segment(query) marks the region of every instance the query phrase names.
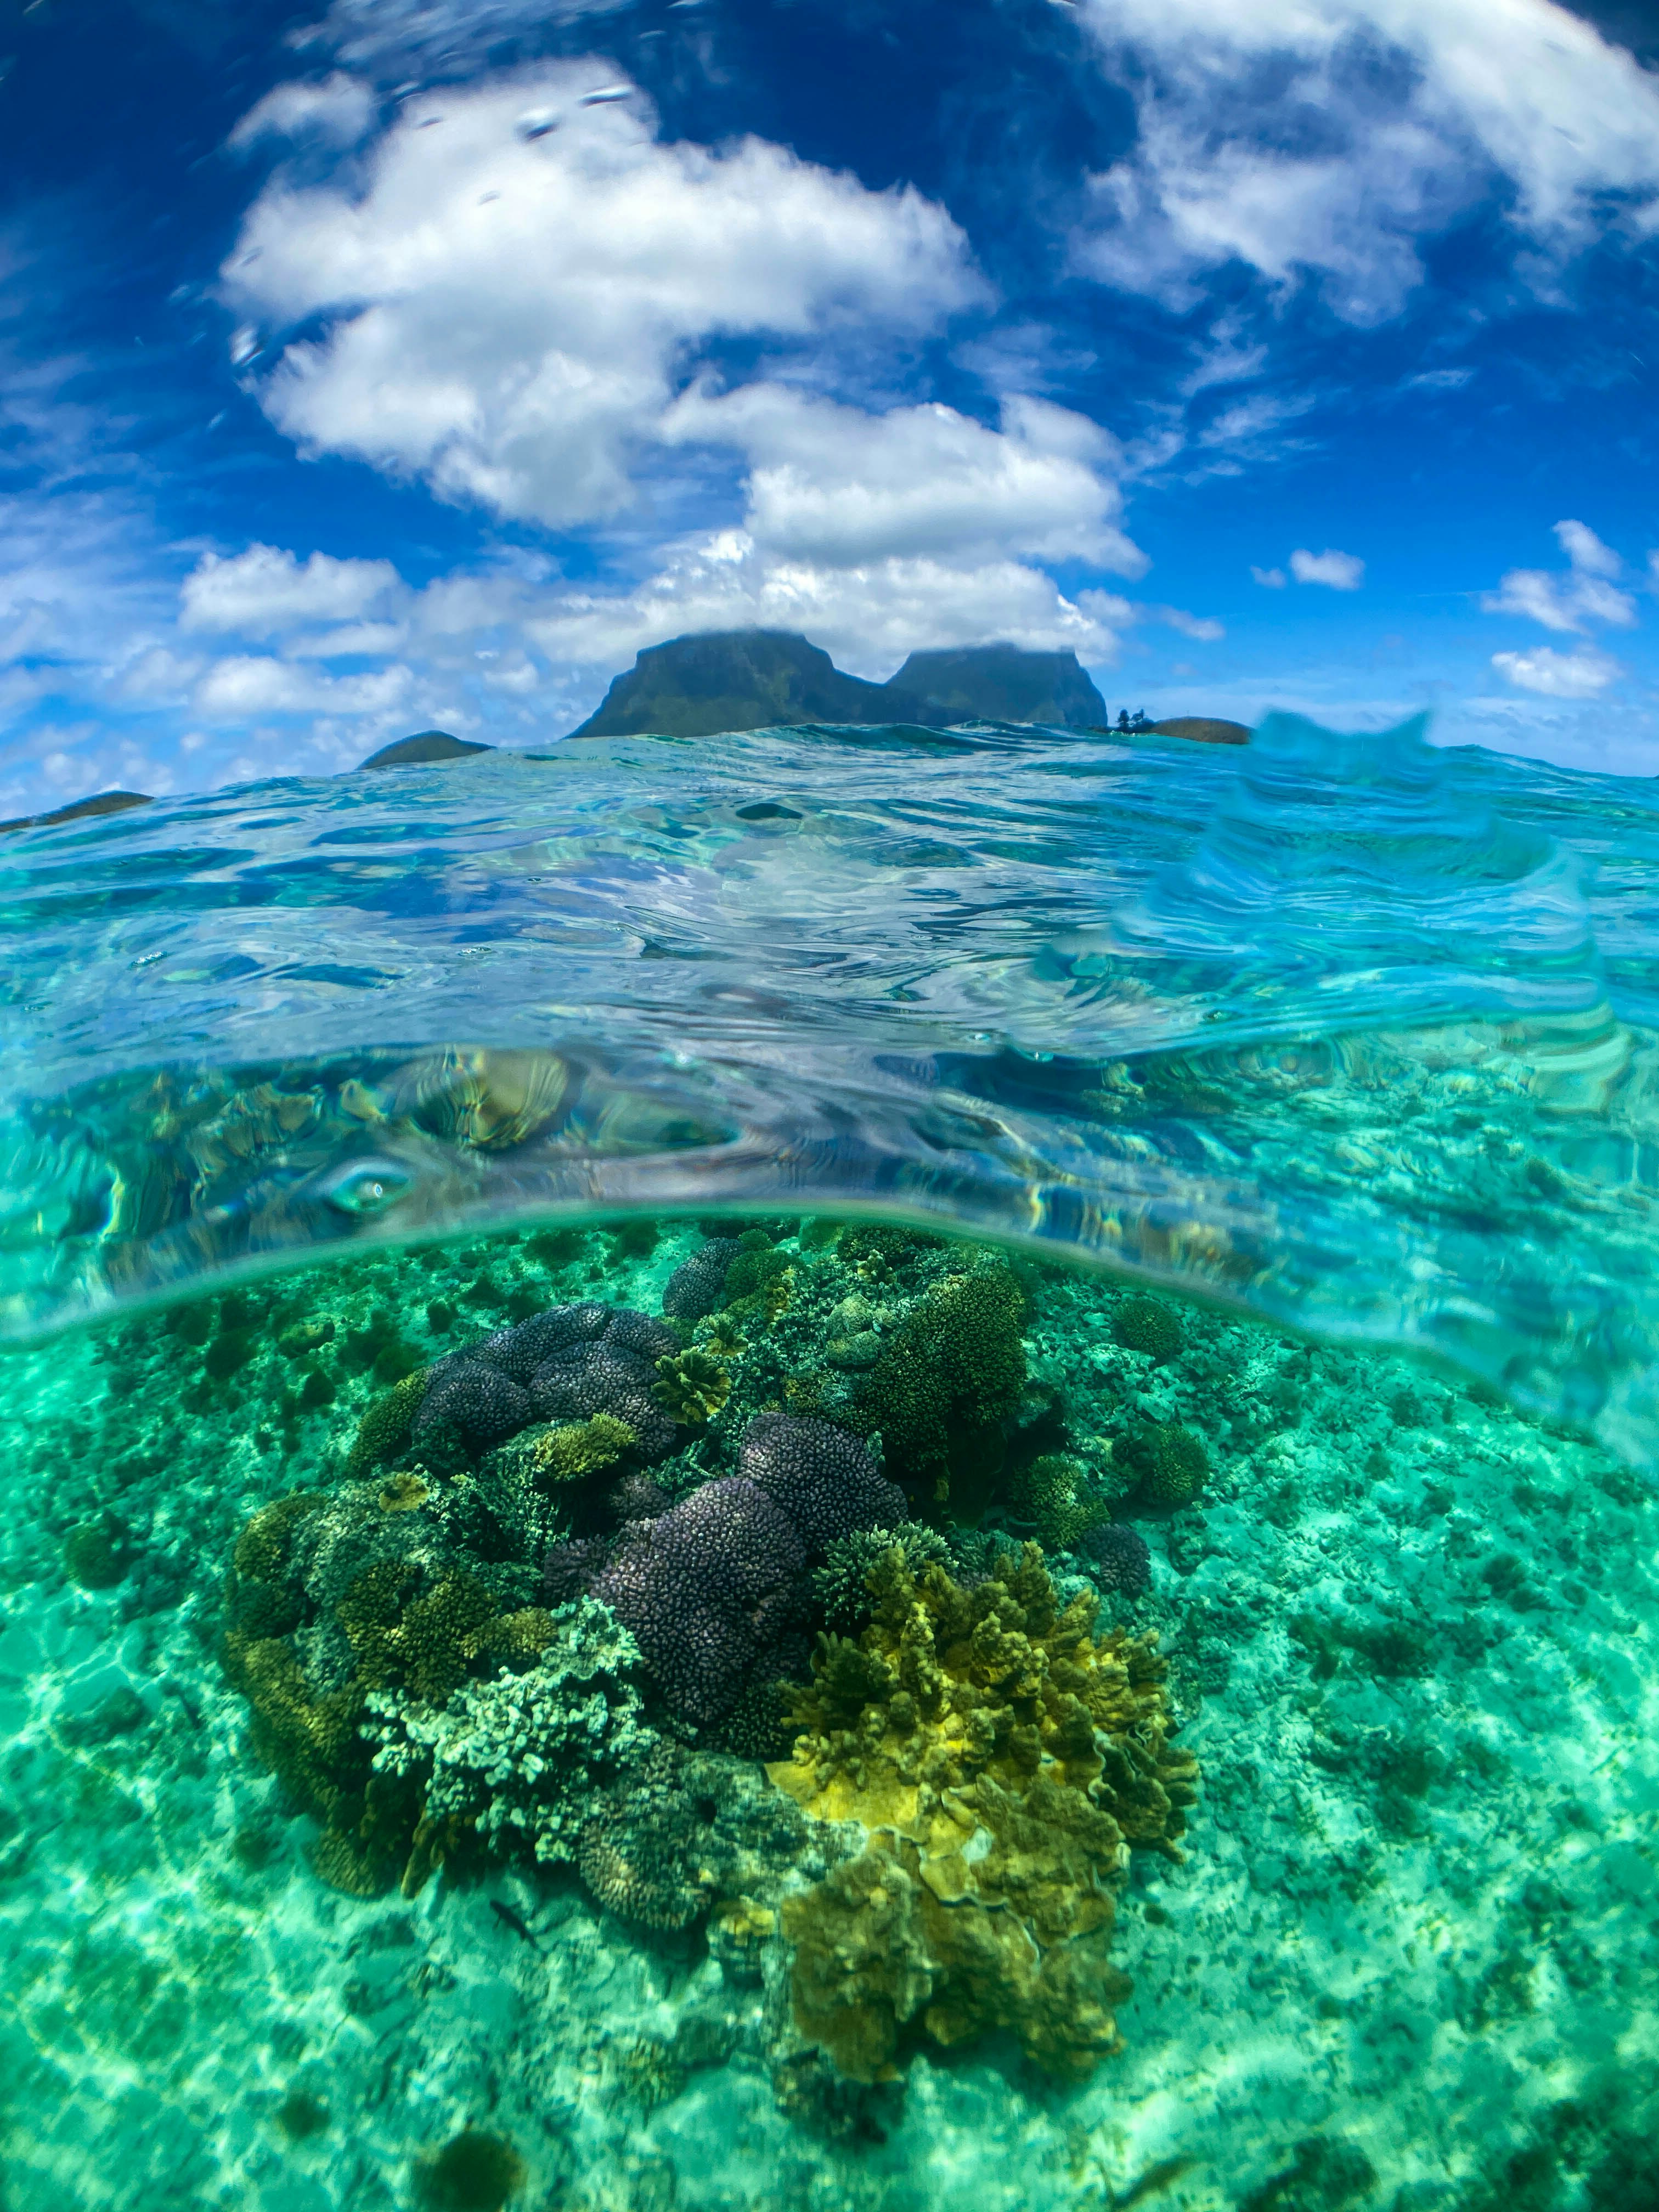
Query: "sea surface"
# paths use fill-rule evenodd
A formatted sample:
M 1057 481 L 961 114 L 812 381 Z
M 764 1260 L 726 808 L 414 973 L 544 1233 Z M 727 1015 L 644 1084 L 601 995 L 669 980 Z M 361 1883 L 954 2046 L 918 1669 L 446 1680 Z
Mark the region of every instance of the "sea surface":
M 0 2205 L 273 2212 L 512 2204 L 564 2212 L 1647 2212 L 1659 2203 L 1659 787 L 1428 744 L 1423 726 L 1349 736 L 1274 715 L 1241 750 L 987 726 L 611 739 L 325 781 L 281 780 L 0 839 Z

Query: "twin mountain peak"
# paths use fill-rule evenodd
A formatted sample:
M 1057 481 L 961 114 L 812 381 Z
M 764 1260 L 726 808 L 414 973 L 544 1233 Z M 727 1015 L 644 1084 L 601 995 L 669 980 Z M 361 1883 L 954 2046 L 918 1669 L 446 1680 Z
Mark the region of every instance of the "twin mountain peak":
M 1030 651 L 1006 643 L 913 653 L 886 683 L 875 684 L 839 671 L 828 653 L 797 633 L 750 629 L 682 636 L 639 652 L 634 667 L 614 679 L 599 710 L 570 734 L 575 738 L 654 734 L 692 738 L 772 726 L 898 724 L 940 728 L 981 719 L 1099 732 L 1109 724 L 1105 701 L 1072 651 Z M 362 764 L 374 769 L 453 758 L 489 749 L 433 730 L 386 746 Z M 1249 734 L 1241 724 L 1197 718 L 1139 726 L 1209 743 L 1241 744 Z

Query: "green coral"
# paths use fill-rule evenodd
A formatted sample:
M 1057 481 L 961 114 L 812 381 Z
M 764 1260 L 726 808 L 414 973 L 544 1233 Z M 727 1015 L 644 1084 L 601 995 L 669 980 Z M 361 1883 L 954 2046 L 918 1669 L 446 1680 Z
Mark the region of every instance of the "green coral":
M 356 1479 L 394 1456 L 403 1449 L 427 1387 L 427 1371 L 423 1369 L 407 1375 L 370 1401 L 360 1420 L 346 1462 L 347 1477 Z
M 724 1280 L 723 1299 L 727 1305 L 759 1292 L 787 1271 L 790 1265 L 788 1256 L 775 1249 L 772 1239 L 763 1229 L 752 1228 L 743 1232 L 738 1240 L 740 1249 L 729 1265 Z
M 420 1484 L 347 1484 L 331 1493 L 297 1492 L 275 1501 L 253 1516 L 238 1537 L 228 1583 L 226 1629 L 220 1653 L 228 1680 L 249 1702 L 254 1749 L 295 1801 L 315 1813 L 324 1826 L 313 1861 L 323 1877 L 355 1893 L 374 1894 L 405 1864 L 420 1815 L 419 1798 L 373 1769 L 374 1742 L 364 1734 L 369 1695 L 381 1690 L 441 1702 L 465 1679 L 496 1668 L 532 1666 L 552 1632 L 550 1615 L 515 1597 L 503 1572 L 459 1551 L 442 1525 L 438 1498 Z
M 1138 1294 L 1123 1300 L 1113 1319 L 1113 1333 L 1118 1345 L 1146 1356 L 1161 1364 L 1176 1357 L 1182 1348 L 1183 1336 L 1180 1321 L 1174 1310 L 1159 1300 Z
M 1034 1526 L 1039 1542 L 1048 1551 L 1072 1550 L 1088 1531 L 1110 1519 L 1109 1508 L 1091 1492 L 1086 1469 L 1078 1462 L 1064 1455 L 1043 1455 L 1019 1470 L 1007 1486 L 1006 1504 L 1014 1520 Z
M 523 1852 L 544 1863 L 574 1862 L 599 1789 L 607 1781 L 643 1768 L 662 1739 L 644 1723 L 639 1648 L 605 1606 L 586 1596 L 551 1614 L 536 1664 L 519 1674 L 505 1672 L 454 1688 L 442 1703 L 399 1692 L 374 1692 L 368 1698 L 374 1772 L 418 1788 L 422 1809 L 403 1883 L 416 1888 L 447 1844 L 469 1832 L 498 1850 Z
M 906 1521 L 893 1528 L 857 1530 L 831 1540 L 822 1565 L 812 1575 L 813 1588 L 830 1630 L 843 1634 L 858 1631 L 868 1620 L 875 1600 L 871 1583 L 872 1576 L 895 1548 L 913 1576 L 933 1563 L 947 1567 L 953 1562 L 950 1546 L 939 1532 L 924 1523 Z
M 71 1529 L 64 1542 L 64 1563 L 70 1579 L 85 1590 L 102 1590 L 114 1587 L 125 1577 L 131 1560 L 131 1550 L 123 1534 L 106 1517 Z
M 657 1381 L 651 1386 L 653 1397 L 683 1425 L 701 1426 L 724 1407 L 731 1390 L 731 1375 L 717 1358 L 702 1349 L 695 1348 L 656 1361 Z
M 1025 1296 L 1011 1270 L 999 1262 L 945 1278 L 917 1302 L 901 1327 L 888 1338 L 856 1401 L 855 1420 L 866 1434 L 879 1430 L 889 1474 L 902 1481 L 927 1486 L 940 1501 L 957 1489 L 968 1497 L 1002 1464 L 1001 1423 L 1018 1401 L 1028 1374 L 1022 1335 L 1026 1310 Z
M 527 1432 L 532 1474 L 538 1482 L 560 1484 L 582 1480 L 614 1466 L 638 1443 L 636 1432 L 629 1424 L 614 1416 L 600 1413 L 581 1424 L 562 1425 Z
M 1156 1508 L 1176 1509 L 1188 1504 L 1200 1489 L 1209 1472 L 1208 1456 L 1201 1440 L 1186 1428 L 1174 1424 L 1150 1424 L 1132 1431 L 1114 1447 L 1114 1462 L 1125 1468 L 1135 1482 L 1134 1496 L 1139 1502 Z
M 1131 1842 L 1175 1856 L 1197 1770 L 1171 1743 L 1162 1661 L 1150 1636 L 1093 1635 L 1097 1602 L 1086 1592 L 1062 1609 L 1035 1544 L 969 1589 L 933 1564 L 916 1576 L 894 1548 L 871 1574 L 875 1616 L 857 1642 L 826 1635 L 810 1684 L 796 1692 L 791 1717 L 799 1730 L 792 1759 L 769 1765 L 769 1778 L 817 1820 L 861 1822 L 869 1839 L 862 1854 L 781 1905 L 784 1931 L 794 1947 L 792 1992 L 795 2026 L 854 2080 L 888 2077 L 905 2048 L 927 2039 L 948 2048 L 997 2028 L 1012 2031 L 1033 2061 L 1064 2080 L 1082 2081 L 1118 2043 L 1112 2009 L 1127 1986 L 1106 1960 L 1114 1886 Z

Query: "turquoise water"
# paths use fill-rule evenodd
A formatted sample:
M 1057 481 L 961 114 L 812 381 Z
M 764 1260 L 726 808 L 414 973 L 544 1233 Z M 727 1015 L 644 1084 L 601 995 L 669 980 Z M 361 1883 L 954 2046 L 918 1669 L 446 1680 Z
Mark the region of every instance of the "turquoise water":
M 1276 718 L 1243 756 L 1019 730 L 771 732 L 696 744 L 642 738 L 319 783 L 279 782 L 6 839 L 0 1514 L 0 2180 L 8 2212 L 54 2206 L 729 2208 L 1168 2207 L 1170 2212 L 1641 2212 L 1656 2202 L 1659 1571 L 1650 1480 L 1659 1449 L 1654 788 Z

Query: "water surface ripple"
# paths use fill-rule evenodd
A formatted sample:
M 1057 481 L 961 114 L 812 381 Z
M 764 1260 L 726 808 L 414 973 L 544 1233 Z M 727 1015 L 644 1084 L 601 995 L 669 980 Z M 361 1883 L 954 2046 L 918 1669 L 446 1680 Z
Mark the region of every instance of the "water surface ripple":
M 1243 753 L 1011 728 L 769 731 L 711 739 L 622 738 L 325 781 L 284 780 L 9 837 L 0 848 L 3 957 L 0 1332 L 14 1336 L 344 1243 L 631 1206 L 898 1212 L 1109 1266 L 1338 1340 L 1386 1341 L 1454 1362 L 1533 1407 L 1590 1426 L 1633 1462 L 1659 1467 L 1659 787 L 1428 745 L 1419 725 L 1358 738 L 1275 715 Z

